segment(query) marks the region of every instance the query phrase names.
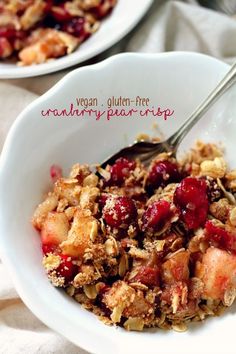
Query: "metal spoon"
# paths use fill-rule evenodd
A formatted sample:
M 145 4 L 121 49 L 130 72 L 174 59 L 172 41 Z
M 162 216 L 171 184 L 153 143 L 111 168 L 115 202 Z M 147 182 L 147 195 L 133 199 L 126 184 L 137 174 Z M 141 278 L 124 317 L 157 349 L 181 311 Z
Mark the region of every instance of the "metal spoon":
M 229 15 L 234 15 L 236 12 L 236 2 L 232 0 L 214 0 L 216 1 L 208 0 L 199 0 L 198 2 L 203 6 L 213 9 L 217 11 L 220 11 Z
M 172 152 L 173 155 L 175 155 L 179 145 L 183 139 L 190 130 L 219 98 L 225 91 L 231 87 L 236 80 L 236 64 L 235 62 L 231 68 L 224 77 L 215 88 L 201 104 L 194 111 L 190 116 L 175 133 L 165 141 L 156 143 L 148 142 L 144 141 L 136 142 L 129 146 L 124 148 L 107 159 L 99 166 L 104 167 L 108 164 L 113 164 L 117 158 L 122 157 L 126 157 L 130 159 L 134 159 L 138 158 L 145 166 L 158 154 L 162 152 Z

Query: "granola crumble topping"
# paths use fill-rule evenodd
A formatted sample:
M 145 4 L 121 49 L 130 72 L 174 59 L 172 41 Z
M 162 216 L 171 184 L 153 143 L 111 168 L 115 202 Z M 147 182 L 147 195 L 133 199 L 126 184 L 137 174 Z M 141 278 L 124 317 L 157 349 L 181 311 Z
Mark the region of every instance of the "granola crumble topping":
M 103 18 L 110 14 L 116 4 L 117 0 L 52 0 L 48 1 L 44 0 L 0 0 L 0 60 L 6 59 L 15 56 L 19 60 L 18 64 L 22 66 L 36 64 L 40 64 L 48 61 L 71 53 L 83 42 L 99 29 L 100 24 Z
M 152 162 L 150 167 L 146 168 L 138 161 L 132 161 L 122 158 L 104 169 L 97 167 L 98 175 L 93 174 L 88 165 L 73 165 L 69 178 L 58 177 L 53 189 L 35 211 L 32 222 L 41 235 L 43 254 L 43 265 L 53 286 L 64 288 L 67 293 L 88 310 L 98 316 L 105 324 L 122 326 L 127 330 L 141 331 L 146 327 L 158 327 L 162 329 L 172 329 L 179 332 L 186 331 L 189 321 L 202 321 L 209 316 L 218 315 L 227 307 L 232 305 L 236 296 L 236 207 L 235 194 L 236 172 L 229 170 L 224 159 L 222 150 L 214 144 L 197 143 L 182 162 L 178 161 L 169 154 L 160 154 Z

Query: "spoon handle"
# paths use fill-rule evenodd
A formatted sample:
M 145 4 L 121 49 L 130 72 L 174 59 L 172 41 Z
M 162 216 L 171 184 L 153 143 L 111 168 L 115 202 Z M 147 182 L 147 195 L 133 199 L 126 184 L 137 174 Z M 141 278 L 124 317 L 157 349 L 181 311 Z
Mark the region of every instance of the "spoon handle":
M 174 147 L 175 152 L 183 139 L 190 130 L 200 119 L 208 110 L 219 97 L 235 83 L 236 79 L 236 62 L 235 62 L 225 76 L 208 96 L 196 109 L 177 131 L 177 132 L 168 139 L 168 144 L 173 147 Z

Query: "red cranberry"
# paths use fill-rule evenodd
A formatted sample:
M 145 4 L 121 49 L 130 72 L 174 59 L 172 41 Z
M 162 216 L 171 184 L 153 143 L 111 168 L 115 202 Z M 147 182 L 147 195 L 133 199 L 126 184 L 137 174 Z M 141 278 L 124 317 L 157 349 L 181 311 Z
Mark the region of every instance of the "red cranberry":
M 136 217 L 137 213 L 136 207 L 134 203 L 131 198 L 125 197 L 111 197 L 109 198 L 108 198 L 105 205 L 103 209 L 103 217 L 108 225 L 112 227 L 119 227 L 122 225 L 127 225 L 133 221 L 134 221 L 135 217 Z
M 209 205 L 207 193 L 207 186 L 205 180 L 192 177 L 188 177 L 183 179 L 176 189 L 174 196 L 174 202 L 180 211 L 180 217 L 185 224 L 188 229 L 194 229 L 199 227 L 205 223 L 207 216 Z
M 77 273 L 78 271 L 78 266 L 74 265 L 73 262 L 73 261 L 70 256 L 59 254 L 61 255 L 59 255 L 61 259 L 59 267 L 56 270 L 56 272 L 57 276 L 64 277 L 65 279 L 65 283 L 67 283 L 71 281 Z
M 89 37 L 90 33 L 86 32 L 85 27 L 85 19 L 82 17 L 76 17 L 78 18 L 74 18 L 67 22 L 66 21 L 62 27 L 62 30 L 80 39 L 80 41 L 82 41 Z
M 215 246 L 231 251 L 236 252 L 236 235 L 233 234 L 227 231 L 222 228 L 215 225 L 214 225 L 212 221 L 207 221 L 205 225 L 206 235 L 206 236 L 210 243 L 211 243 Z
M 109 183 L 114 184 L 120 186 L 125 180 L 127 178 L 130 176 L 130 172 L 134 170 L 136 165 L 135 161 L 131 161 L 126 158 L 122 158 L 117 159 L 110 169 L 111 177 L 109 181 Z
M 177 182 L 180 180 L 180 173 L 179 173 L 177 164 L 172 162 L 168 160 L 163 160 L 165 161 L 158 161 L 154 163 L 150 170 L 148 178 L 148 182 L 153 188 L 157 188 L 161 186 L 164 186 L 170 183 Z
M 137 274 L 132 280 L 132 282 L 140 282 L 145 285 L 148 286 L 158 286 L 160 281 L 160 273 L 157 267 L 143 266 L 141 266 Z
M 55 252 L 55 251 L 57 247 L 57 245 L 51 244 L 42 244 L 42 250 L 44 255 L 46 255 L 46 254 Z
M 26 31 L 21 30 L 17 30 L 19 31 L 16 31 L 15 35 L 15 39 L 22 39 L 20 40 L 25 39 L 26 39 L 27 35 L 28 35 Z
M 53 0 L 47 0 L 46 4 L 45 2 L 44 13 L 46 14 L 50 12 L 51 12 L 53 5 Z
M 22 39 L 26 38 L 27 34 L 27 32 L 22 30 L 16 30 L 15 28 L 11 27 L 4 27 L 0 28 L 0 38 L 4 38 L 8 40 L 9 40 L 10 43 L 12 43 L 16 40 L 18 39 Z
M 164 200 L 160 200 L 155 202 L 150 205 L 144 213 L 142 219 L 142 230 L 145 231 L 148 229 L 151 229 L 155 231 L 158 231 L 162 229 L 167 221 L 170 219 L 173 214 L 170 208 L 170 203 Z
M 56 165 L 52 165 L 50 168 L 50 175 L 53 183 L 57 181 L 58 179 L 62 177 L 62 170 L 60 166 Z

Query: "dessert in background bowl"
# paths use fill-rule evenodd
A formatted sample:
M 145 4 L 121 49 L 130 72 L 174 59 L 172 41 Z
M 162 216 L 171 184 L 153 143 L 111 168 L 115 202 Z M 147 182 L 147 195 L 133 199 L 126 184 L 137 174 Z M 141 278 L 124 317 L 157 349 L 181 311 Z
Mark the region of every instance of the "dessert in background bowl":
M 0 0 L 0 78 L 16 78 L 37 76 L 60 70 L 78 64 L 99 54 L 117 42 L 123 37 L 136 25 L 152 4 L 153 0 L 135 0 L 135 6 L 133 0 L 59 0 L 28 0 L 24 1 L 18 0 Z
M 158 55 L 142 54 L 122 54 L 112 57 L 101 63 L 79 69 L 69 74 L 47 93 L 36 100 L 18 117 L 7 138 L 1 155 L 0 166 L 0 228 L 0 248 L 1 258 L 8 268 L 18 292 L 25 303 L 39 319 L 77 345 L 95 354 L 142 353 L 157 354 L 189 354 L 190 348 L 192 354 L 198 354 L 203 351 L 208 354 L 222 354 L 227 346 L 227 354 L 234 354 L 235 304 L 218 317 L 211 316 L 204 323 L 194 322 L 188 324 L 189 330 L 182 333 L 151 328 L 146 328 L 142 331 L 127 331 L 121 327 L 104 325 L 95 315 L 81 306 L 62 289 L 55 288 L 49 281 L 42 264 L 41 242 L 38 231 L 33 228 L 30 221 L 36 207 L 53 187 L 48 177 L 48 172 L 53 163 L 52 177 L 56 179 L 61 173 L 57 166 L 63 167 L 63 176 L 69 176 L 71 167 L 77 163 L 94 165 L 131 143 L 141 132 L 156 137 L 158 133 L 153 125 L 157 125 L 166 138 L 175 132 L 184 120 L 221 79 L 228 69 L 227 65 L 215 59 L 203 55 L 191 53 L 167 53 Z M 224 147 L 224 158 L 230 170 L 236 166 L 235 153 L 235 91 L 233 87 L 191 131 L 180 146 L 177 158 L 189 151 L 197 139 L 211 144 L 221 142 Z M 120 96 L 134 101 L 136 97 L 145 98 L 144 105 L 149 100 L 150 107 L 168 109 L 174 113 L 165 120 L 163 116 L 133 117 L 112 117 L 109 121 L 104 114 L 98 121 L 95 117 L 57 116 L 42 116 L 42 112 L 60 112 L 68 109 L 73 101 L 75 109 L 77 102 L 86 102 L 81 98 L 96 98 L 93 109 L 103 111 L 107 106 L 107 101 Z M 173 184 L 178 176 L 176 168 L 162 161 L 162 165 L 151 168 L 150 181 L 154 181 L 153 174 L 157 172 L 158 177 L 164 166 L 173 172 Z M 118 166 L 112 168 L 114 181 L 122 188 L 123 174 L 119 172 L 120 161 Z M 104 224 L 114 222 L 112 215 L 106 213 L 109 206 L 104 199 Z M 65 264 L 70 260 L 64 258 L 64 275 L 74 274 L 78 270 Z M 230 255 L 222 246 L 214 244 L 207 249 L 220 249 L 215 256 Z M 126 208 L 130 210 L 129 225 L 137 216 L 132 203 L 126 203 Z M 211 234 L 218 225 L 202 222 L 202 227 Z M 150 210 L 145 202 L 146 217 L 143 217 L 144 225 L 148 225 Z M 203 261 L 207 262 L 206 258 L 214 255 L 209 250 L 203 254 Z M 135 169 L 134 164 L 125 162 L 133 175 Z M 168 211 L 167 204 L 162 200 L 163 215 Z M 201 204 L 204 208 L 206 201 L 203 195 Z M 204 182 L 198 182 L 201 186 L 204 195 Z M 176 198 L 176 204 L 180 205 L 179 194 Z M 141 280 L 147 282 L 145 276 L 144 271 Z M 202 220 L 206 217 L 203 209 Z M 216 295 L 222 297 L 222 293 Z
M 43 254 L 43 264 L 50 280 L 54 286 L 64 288 L 66 292 L 87 309 L 95 313 L 104 323 L 122 325 L 125 329 L 142 331 L 144 327 L 157 327 L 182 331 L 187 329 L 187 324 L 193 321 L 201 321 L 210 315 L 219 315 L 224 308 L 232 305 L 236 296 L 236 170 L 228 170 L 221 150 L 215 145 L 198 142 L 182 162 L 178 162 L 170 153 L 161 153 L 155 157 L 148 168 L 141 164 L 138 159 L 134 161 L 123 158 L 117 159 L 112 166 L 108 165 L 104 169 L 98 166 L 98 175 L 92 172 L 88 165 L 74 164 L 68 178 L 62 178 L 61 173 L 57 173 L 57 180 L 46 198 L 36 209 L 32 221 L 36 229 L 40 230 Z M 55 181 L 55 165 L 50 172 Z
M 0 1 L 0 59 L 5 59 L 16 55 L 19 61 L 19 65 L 25 65 L 40 64 L 52 59 L 67 55 L 74 51 L 81 43 L 98 30 L 101 20 L 108 15 L 116 4 L 117 0 L 81 0 L 59 1 L 51 0 L 47 1 L 43 0 L 29 0 L 25 1 L 17 0 Z

